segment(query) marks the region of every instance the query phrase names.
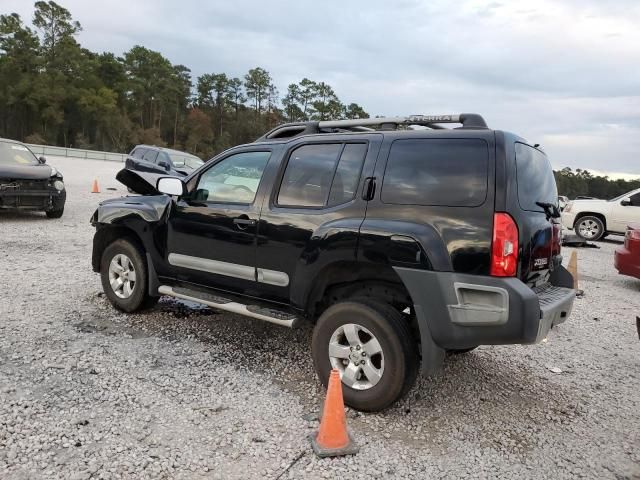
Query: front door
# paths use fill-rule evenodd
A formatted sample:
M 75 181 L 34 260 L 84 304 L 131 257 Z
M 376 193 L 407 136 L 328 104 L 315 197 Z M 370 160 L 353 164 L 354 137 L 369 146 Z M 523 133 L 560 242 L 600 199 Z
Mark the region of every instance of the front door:
M 611 223 L 609 226 L 610 229 L 617 232 L 625 232 L 628 225 L 640 223 L 640 191 L 630 196 L 625 197 L 621 200 L 613 202 L 614 204 L 610 211 Z
M 167 261 L 172 277 L 179 280 L 239 293 L 248 293 L 256 283 L 255 256 L 256 252 L 255 239 L 260 210 L 258 190 L 263 173 L 271 154 L 271 150 L 253 150 L 233 153 L 217 161 L 188 183 L 193 186 L 188 195 L 178 200 L 170 213 L 167 239 Z

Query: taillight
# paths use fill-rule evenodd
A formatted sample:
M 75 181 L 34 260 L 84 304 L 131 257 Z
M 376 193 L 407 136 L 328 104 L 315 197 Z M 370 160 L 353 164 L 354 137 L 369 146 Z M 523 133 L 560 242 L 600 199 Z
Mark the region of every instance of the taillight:
M 507 277 L 516 275 L 517 271 L 518 249 L 518 229 L 516 224 L 512 217 L 507 213 L 500 212 L 494 214 L 494 221 L 492 245 L 491 267 L 490 272 L 491 276 Z
M 640 240 L 640 230 L 636 229 L 631 229 L 630 227 L 626 232 L 626 237 L 631 240 Z
M 561 251 L 561 226 L 555 222 L 552 227 L 552 256 L 560 255 Z

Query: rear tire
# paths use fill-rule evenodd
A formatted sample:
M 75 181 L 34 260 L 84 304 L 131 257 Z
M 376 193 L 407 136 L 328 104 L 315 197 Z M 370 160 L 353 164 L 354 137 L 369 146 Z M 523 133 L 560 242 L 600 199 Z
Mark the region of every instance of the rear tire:
M 605 236 L 605 227 L 603 222 L 600 218 L 593 216 L 583 216 L 574 221 L 574 230 L 577 236 L 587 241 L 595 241 L 599 240 Z
M 473 346 L 475 347 L 471 347 L 464 349 L 453 349 L 447 350 L 447 353 L 455 355 L 459 355 L 469 353 L 479 347 L 477 346 Z
M 312 342 L 312 353 L 315 369 L 322 383 L 327 386 L 330 370 L 336 367 L 340 370 L 343 384 L 343 396 L 346 404 L 358 410 L 373 412 L 383 410 L 399 399 L 410 390 L 416 379 L 420 364 L 416 340 L 412 334 L 410 326 L 398 311 L 390 305 L 364 298 L 357 298 L 350 301 L 345 301 L 332 305 L 320 316 L 314 330 Z M 375 339 L 380 352 L 361 358 L 353 359 L 359 354 L 379 350 L 372 346 Z M 355 342 L 349 341 L 347 330 L 354 332 L 352 325 L 358 333 Z M 335 349 L 339 350 L 341 356 L 336 356 Z M 355 378 L 350 374 L 357 370 Z M 329 356 L 331 344 L 333 355 Z M 356 350 L 354 344 L 361 347 Z M 359 365 L 363 360 L 366 364 Z M 352 383 L 352 378 L 358 379 Z
M 104 251 L 101 259 L 100 270 L 102 286 L 105 293 L 110 302 L 116 309 L 127 312 L 133 312 L 153 307 L 160 298 L 148 295 L 148 279 L 146 259 L 140 249 L 132 241 L 125 239 L 119 239 L 108 245 Z

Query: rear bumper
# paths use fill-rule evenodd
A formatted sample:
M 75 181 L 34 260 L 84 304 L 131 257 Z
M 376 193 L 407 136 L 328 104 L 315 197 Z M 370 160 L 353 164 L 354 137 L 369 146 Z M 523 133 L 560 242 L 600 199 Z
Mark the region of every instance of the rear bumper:
M 640 253 L 636 254 L 625 247 L 621 246 L 616 249 L 614 253 L 614 266 L 620 274 L 640 278 Z
M 549 284 L 534 291 L 517 278 L 500 278 L 444 272 L 438 272 L 401 268 L 395 268 L 411 295 L 417 315 L 422 335 L 423 327 L 430 333 L 435 344 L 444 349 L 462 349 L 484 344 L 525 344 L 536 343 L 545 338 L 552 327 L 566 321 L 572 310 L 575 297 L 574 289 Z M 564 277 L 571 276 L 562 266 L 558 266 Z

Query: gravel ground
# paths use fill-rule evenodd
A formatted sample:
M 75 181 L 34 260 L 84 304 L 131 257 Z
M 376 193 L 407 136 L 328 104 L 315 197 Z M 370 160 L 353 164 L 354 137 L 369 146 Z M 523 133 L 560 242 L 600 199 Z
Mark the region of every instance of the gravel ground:
M 482 347 L 469 354 L 450 358 L 437 378 L 421 379 L 405 400 L 381 414 L 348 413 L 350 426 L 362 449 L 356 457 L 318 460 L 312 453 L 306 436 L 317 427 L 316 415 L 323 391 L 314 376 L 309 350 L 311 330 L 290 330 L 164 298 L 152 312 L 128 316 L 111 309 L 102 294 L 98 276 L 90 268 L 92 230 L 88 221 L 99 200 L 126 193 L 114 179 L 119 163 L 50 158 L 65 175 L 69 195 L 64 217 L 53 221 L 38 213 L 17 214 L 0 212 L 0 388 L 0 477 L 5 478 L 368 478 L 640 478 L 640 345 L 634 319 L 640 312 L 640 281 L 617 275 L 611 263 L 616 241 L 600 243 L 600 249 L 580 249 L 578 254 L 584 298 L 578 299 L 570 321 L 551 332 L 546 343 L 533 346 Z M 94 175 L 101 182 L 102 194 L 89 194 Z

